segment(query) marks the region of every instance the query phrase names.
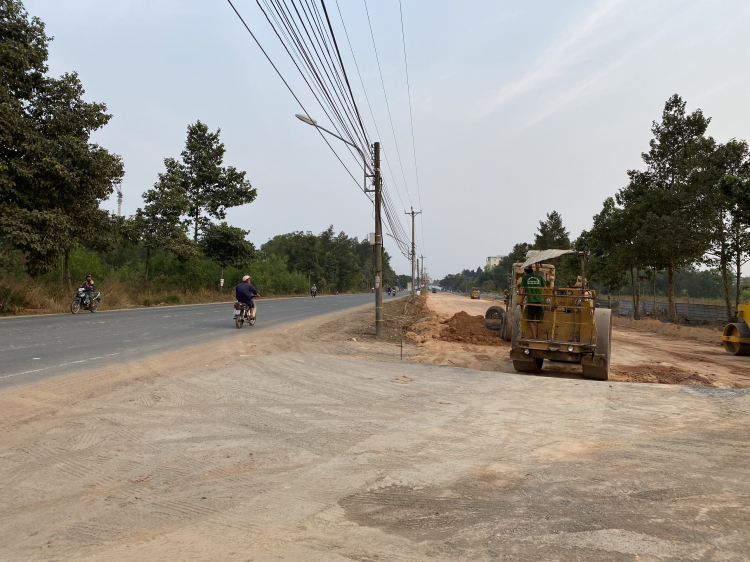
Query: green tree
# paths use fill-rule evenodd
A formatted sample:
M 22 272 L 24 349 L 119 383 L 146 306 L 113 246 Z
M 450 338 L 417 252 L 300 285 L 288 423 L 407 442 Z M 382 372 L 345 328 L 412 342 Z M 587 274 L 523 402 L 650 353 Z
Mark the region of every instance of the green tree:
M 196 247 L 187 234 L 188 224 L 180 218 L 190 209 L 190 203 L 178 178 L 181 172 L 178 163 L 169 158 L 165 160 L 166 171 L 159 174 L 159 179 L 152 189 L 142 194 L 145 204 L 143 208 L 139 208 L 131 219 L 127 221 L 124 230 L 126 234 L 125 238 L 134 243 L 142 243 L 146 249 L 143 281 L 148 282 L 150 260 L 154 250 L 161 249 L 174 253 L 183 261 L 196 256 Z
M 544 221 L 539 221 L 539 226 L 535 235 L 534 248 L 538 250 L 553 249 L 571 249 L 571 242 L 569 236 L 569 232 L 564 228 L 561 215 L 557 211 L 553 211 L 547 214 L 547 219 Z
M 48 45 L 51 40 L 44 32 L 44 24 L 37 18 L 30 18 L 19 0 L 4 0 L 0 5 L 0 200 L 0 234 L 25 254 L 27 268 L 32 274 L 52 270 L 60 253 L 65 257 L 65 276 L 70 284 L 68 259 L 71 249 L 81 244 L 92 249 L 105 249 L 111 242 L 111 221 L 107 213 L 99 209 L 99 204 L 111 195 L 124 173 L 120 157 L 89 141 L 91 133 L 103 127 L 111 118 L 104 104 L 85 102 L 82 98 L 84 91 L 76 73 L 66 74 L 57 79 L 47 76 Z
M 193 241 L 197 243 L 200 231 L 211 223 L 211 218 L 221 220 L 226 219 L 226 209 L 250 203 L 256 199 L 257 192 L 245 178 L 246 172 L 237 170 L 233 167 L 222 167 L 224 155 L 226 151 L 224 144 L 219 141 L 220 129 L 213 133 L 209 131 L 208 126 L 199 121 L 189 126 L 185 148 L 181 154 L 182 162 L 173 161 L 169 166 L 174 168 L 176 173 L 169 178 L 179 183 L 190 203 L 187 213 L 189 223 L 193 231 Z
M 644 216 L 642 234 L 654 266 L 667 271 L 668 281 L 669 320 L 674 322 L 676 318 L 674 279 L 675 272 L 700 259 L 710 247 L 712 215 L 706 211 L 713 182 L 711 175 L 704 172 L 711 167 L 710 161 L 715 142 L 703 136 L 710 121 L 699 109 L 690 114 L 686 113 L 684 101 L 676 94 L 666 102 L 661 122 L 653 122 L 652 131 L 654 137 L 650 142 L 650 151 L 641 155 L 647 166 L 647 171 L 630 170 L 628 174 L 631 181 L 618 195 L 624 206 Z
M 217 225 L 210 225 L 204 229 L 200 244 L 205 256 L 221 266 L 221 279 L 224 280 L 224 269 L 229 266 L 240 268 L 249 264 L 255 255 L 255 248 L 253 244 L 245 239 L 249 231 L 230 226 L 225 221 Z
M 725 157 L 724 161 L 726 174 L 719 180 L 719 189 L 727 204 L 729 220 L 727 226 L 728 240 L 735 267 L 735 306 L 739 306 L 741 298 L 742 286 L 742 278 L 741 274 L 742 266 L 750 260 L 750 153 L 747 142 L 732 140 L 724 146 Z

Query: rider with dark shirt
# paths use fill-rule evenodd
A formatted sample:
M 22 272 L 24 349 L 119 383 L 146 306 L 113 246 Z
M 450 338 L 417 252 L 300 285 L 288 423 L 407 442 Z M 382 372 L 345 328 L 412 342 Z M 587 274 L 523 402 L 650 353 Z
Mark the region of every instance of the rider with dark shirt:
M 236 298 L 238 302 L 247 304 L 250 309 L 252 318 L 255 318 L 255 312 L 253 298 L 259 296 L 259 294 L 252 284 L 250 276 L 246 275 L 242 278 L 242 282 L 236 286 Z
M 86 294 L 86 304 L 89 304 L 95 293 L 95 284 L 93 280 L 91 275 L 87 275 L 84 283 L 79 287 L 85 290 Z

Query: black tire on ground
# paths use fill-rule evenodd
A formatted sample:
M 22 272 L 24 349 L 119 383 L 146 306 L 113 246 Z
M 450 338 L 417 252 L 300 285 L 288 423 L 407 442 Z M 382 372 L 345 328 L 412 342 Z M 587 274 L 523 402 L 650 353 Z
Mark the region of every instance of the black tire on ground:
M 237 329 L 241 329 L 243 325 L 244 321 L 242 317 L 243 316 L 239 316 L 235 318 L 235 322 L 236 326 Z
M 595 352 L 597 356 L 604 356 L 605 367 L 600 367 L 592 365 L 588 365 L 582 361 L 582 374 L 584 378 L 605 381 L 609 378 L 611 359 L 611 310 L 607 309 L 595 309 L 595 315 L 594 319 L 597 332 L 597 340 Z
M 513 365 L 515 370 L 519 372 L 523 372 L 540 373 L 542 370 L 544 359 L 542 358 L 536 358 L 529 361 L 525 361 L 513 360 Z
M 79 299 L 74 299 L 72 302 L 70 307 L 71 313 L 75 314 L 79 312 L 81 307 Z
M 505 313 L 502 307 L 498 306 L 492 306 L 485 312 L 485 324 L 488 329 L 496 331 L 500 331 L 502 336 L 504 325 L 504 317 Z
M 91 303 L 90 310 L 93 313 L 95 313 L 98 307 L 98 303 L 96 300 Z
M 745 339 L 750 337 L 750 326 L 746 323 L 738 323 L 728 324 L 724 330 L 723 335 L 739 339 L 740 338 Z M 750 355 L 750 343 L 726 341 L 722 341 L 723 345 L 726 352 L 736 356 L 745 356 Z

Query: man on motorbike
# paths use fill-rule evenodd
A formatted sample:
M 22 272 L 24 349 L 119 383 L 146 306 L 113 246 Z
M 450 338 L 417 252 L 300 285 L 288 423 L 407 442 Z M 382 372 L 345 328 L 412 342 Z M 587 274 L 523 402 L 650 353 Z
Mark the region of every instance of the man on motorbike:
M 311 288 L 311 295 L 312 297 L 316 297 L 317 292 L 317 288 L 315 284 L 313 284 Z
M 236 286 L 236 298 L 238 302 L 249 305 L 251 318 L 255 319 L 255 311 L 253 299 L 255 297 L 259 297 L 260 295 L 251 283 L 251 276 L 246 275 L 242 278 L 242 282 Z
M 93 280 L 91 275 L 87 275 L 84 283 L 79 287 L 85 290 L 85 299 L 86 305 L 90 305 L 95 293 L 95 284 Z M 94 312 L 93 308 L 90 312 Z

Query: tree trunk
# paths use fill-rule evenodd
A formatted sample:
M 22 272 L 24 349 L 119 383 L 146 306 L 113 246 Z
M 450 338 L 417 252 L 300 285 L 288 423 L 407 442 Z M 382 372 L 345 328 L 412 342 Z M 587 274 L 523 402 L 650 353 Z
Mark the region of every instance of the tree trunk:
M 70 250 L 66 248 L 64 255 L 64 276 L 67 282 L 68 287 L 72 289 L 72 285 L 69 267 L 69 256 Z
M 742 247 L 739 241 L 741 240 L 739 235 L 736 237 L 737 241 L 735 250 L 736 268 L 736 285 L 735 306 L 735 310 L 739 310 L 740 301 L 742 288 L 741 283 L 742 279 L 741 278 L 742 253 Z M 732 316 L 734 317 L 734 313 Z
M 145 264 L 144 278 L 144 282 L 148 281 L 149 266 L 150 258 L 150 247 L 147 247 L 147 252 Z
M 734 317 L 729 291 L 729 276 L 728 265 L 726 262 L 724 250 L 722 248 L 722 254 L 720 260 L 720 270 L 722 281 L 725 303 L 726 306 L 727 322 L 732 322 Z
M 199 210 L 196 211 L 194 226 L 194 242 L 196 243 L 198 242 L 197 237 L 198 239 L 198 228 Z
M 635 308 L 639 311 L 638 315 L 636 319 L 641 319 L 641 286 L 640 265 L 636 269 L 636 292 L 635 290 L 636 299 Z
M 640 315 L 639 310 L 637 305 L 636 286 L 636 280 L 634 274 L 634 269 L 631 268 L 630 272 L 631 276 L 631 289 L 632 295 L 633 313 L 633 317 L 636 321 L 640 319 Z
M 674 277 L 675 269 L 673 260 L 670 258 L 668 262 L 667 273 L 668 271 L 668 318 L 669 322 L 676 323 L 676 313 L 675 294 Z
M 656 308 L 656 285 L 657 279 L 656 277 L 658 272 L 654 267 L 653 278 L 653 299 L 652 314 L 655 314 Z

